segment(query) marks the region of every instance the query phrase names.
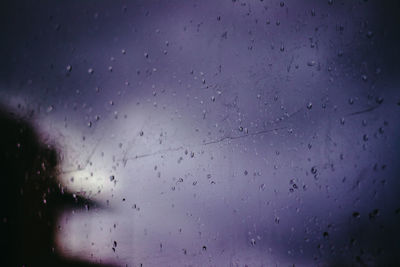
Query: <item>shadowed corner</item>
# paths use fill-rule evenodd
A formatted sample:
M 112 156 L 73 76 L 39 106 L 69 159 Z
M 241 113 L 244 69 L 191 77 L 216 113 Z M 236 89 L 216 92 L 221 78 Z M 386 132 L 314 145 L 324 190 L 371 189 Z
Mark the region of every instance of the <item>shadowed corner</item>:
M 1 243 L 2 249 L 1 266 L 111 266 L 64 258 L 55 249 L 57 221 L 58 216 L 68 207 L 72 207 L 76 209 L 82 209 L 99 205 L 92 201 L 83 197 L 72 194 L 64 189 L 58 181 L 58 155 L 55 149 L 48 145 L 43 144 L 32 126 L 24 119 L 0 107 L 0 122 L 1 128 L 0 135 L 1 201 Z

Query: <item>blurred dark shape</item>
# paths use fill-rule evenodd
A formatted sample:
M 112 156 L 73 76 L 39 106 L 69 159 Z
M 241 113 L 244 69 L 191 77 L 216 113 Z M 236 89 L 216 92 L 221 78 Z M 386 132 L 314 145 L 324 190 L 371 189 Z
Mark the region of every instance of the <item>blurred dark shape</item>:
M 93 205 L 90 200 L 66 192 L 58 181 L 57 174 L 58 159 L 56 150 L 50 146 L 43 144 L 32 126 L 25 120 L 7 111 L 0 107 L 0 145 L 1 149 L 0 156 L 1 184 L 1 237 L 2 249 L 1 266 L 101 266 L 96 264 L 62 258 L 55 250 L 55 236 L 57 217 L 67 206 L 79 209 L 86 205 Z

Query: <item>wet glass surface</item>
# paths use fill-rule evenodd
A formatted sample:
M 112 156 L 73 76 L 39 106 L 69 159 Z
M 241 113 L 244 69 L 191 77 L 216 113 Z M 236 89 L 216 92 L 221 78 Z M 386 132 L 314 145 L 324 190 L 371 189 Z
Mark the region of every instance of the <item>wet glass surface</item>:
M 33 126 L 43 144 L 51 144 L 57 151 L 59 188 L 89 202 L 80 207 L 61 208 L 56 218 L 53 249 L 54 253 L 68 259 L 122 266 L 339 266 L 347 265 L 378 266 L 399 263 L 400 183 L 399 177 L 400 143 L 399 18 L 399 4 L 394 1 L 297 1 L 191 0 L 187 1 L 15 1 L 4 2 L 1 12 L 4 21 L 1 46 L 0 102 L 5 109 L 26 118 Z M 3 226 L 7 224 L 7 216 L 3 216 Z

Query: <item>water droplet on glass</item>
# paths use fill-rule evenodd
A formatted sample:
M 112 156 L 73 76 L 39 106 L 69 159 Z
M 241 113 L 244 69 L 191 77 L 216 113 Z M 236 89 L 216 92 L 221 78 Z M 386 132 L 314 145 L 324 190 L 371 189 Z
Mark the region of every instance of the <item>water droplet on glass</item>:
M 308 67 L 309 65 L 310 67 L 315 65 L 316 63 L 316 62 L 312 60 L 313 61 L 308 61 L 307 63 Z
M 266 185 L 264 183 L 260 185 L 259 189 L 260 191 L 264 191 L 266 189 Z
M 328 238 L 329 237 L 329 233 L 328 232 L 324 232 L 323 235 L 324 238 Z
M 377 97 L 375 100 L 377 104 L 382 104 L 384 100 L 383 97 Z
M 369 218 L 372 220 L 376 218 L 379 214 L 379 210 L 378 209 L 374 209 L 373 211 L 369 213 Z
M 367 124 L 367 122 L 364 118 L 362 121 L 362 126 L 366 126 Z
M 363 74 L 361 77 L 363 81 L 367 81 L 368 78 L 366 74 Z
M 317 171 L 316 167 L 312 167 L 311 170 L 311 171 L 312 174 L 316 174 L 317 172 Z
M 354 99 L 353 98 L 349 98 L 348 102 L 350 105 L 354 104 Z

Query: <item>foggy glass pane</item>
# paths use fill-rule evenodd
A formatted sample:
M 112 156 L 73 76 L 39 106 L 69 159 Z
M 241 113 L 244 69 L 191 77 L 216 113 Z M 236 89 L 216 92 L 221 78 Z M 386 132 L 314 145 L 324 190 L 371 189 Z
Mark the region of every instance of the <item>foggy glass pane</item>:
M 14 191 L 15 199 L 3 198 L 2 232 L 6 233 L 13 222 L 5 207 L 29 214 L 48 227 L 49 243 L 44 252 L 74 264 L 95 263 L 99 265 L 136 266 L 383 266 L 400 264 L 400 179 L 400 133 L 399 4 L 394 1 L 352 0 L 298 1 L 246 0 L 159 1 L 6 1 L 1 9 L 2 25 L 0 84 L 1 109 L 13 118 L 23 118 L 37 135 L 37 139 L 45 151 L 53 149 L 57 159 L 55 190 L 72 196 L 72 204 L 57 206 L 51 223 L 35 210 L 22 209 L 17 199 L 28 194 L 20 186 Z M 38 210 L 51 206 L 60 196 L 50 198 L 53 188 L 41 182 L 26 186 L 39 194 Z M 46 175 L 47 161 L 42 159 L 40 152 L 29 150 L 39 167 L 38 177 Z M 24 249 L 9 245 L 7 261 L 15 262 Z M 33 245 L 24 241 L 26 227 L 17 228 L 28 251 L 36 251 Z M 29 181 L 31 176 L 24 172 L 20 181 Z M 0 131 L 11 133 L 11 126 L 3 126 Z M 25 148 L 16 140 L 10 147 Z M 1 153 L 9 160 L 7 147 Z M 27 158 L 18 159 L 30 166 Z

